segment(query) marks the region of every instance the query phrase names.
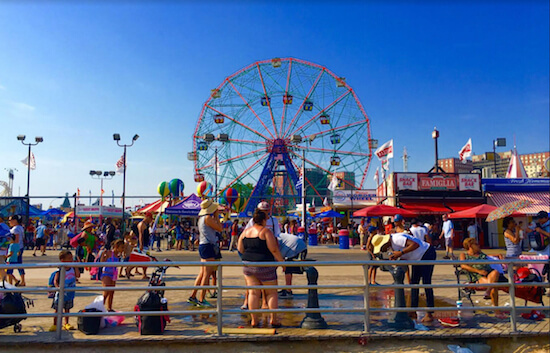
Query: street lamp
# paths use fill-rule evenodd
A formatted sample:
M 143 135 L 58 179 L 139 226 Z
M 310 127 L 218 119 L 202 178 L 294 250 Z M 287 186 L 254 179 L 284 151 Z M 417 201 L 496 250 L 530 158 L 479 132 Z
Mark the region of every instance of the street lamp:
M 432 138 L 434 139 L 435 147 L 435 163 L 433 168 L 431 170 L 430 168 L 429 174 L 432 170 L 436 172 L 434 173 L 439 173 L 439 171 L 440 171 L 444 173 L 446 172 L 439 166 L 438 161 L 438 145 L 439 131 L 438 131 L 435 126 L 434 129 L 432 132 Z
M 123 181 L 122 204 L 122 231 L 124 234 L 125 228 L 125 191 L 126 169 L 126 153 L 127 147 L 129 147 L 133 146 L 134 142 L 139 138 L 139 134 L 135 134 L 132 140 L 131 144 L 122 144 L 120 143 L 121 137 L 120 139 L 120 134 L 116 133 L 114 134 L 113 135 L 113 139 L 116 141 L 118 146 L 124 148 L 123 157 Z
M 496 156 L 496 147 L 505 147 L 506 145 L 506 139 L 504 138 L 498 138 L 494 140 L 493 141 L 493 151 L 494 169 L 494 173 L 495 177 L 498 177 L 497 171 Z
M 39 136 L 35 138 L 35 143 L 25 143 L 24 141 L 26 137 L 25 135 L 18 135 L 17 140 L 21 141 L 22 144 L 28 146 L 28 150 L 27 165 L 28 169 L 27 188 L 27 192 L 26 197 L 27 201 L 26 210 L 26 225 L 29 226 L 30 224 L 30 219 L 29 215 L 30 209 L 30 181 L 31 159 L 31 146 L 33 146 L 37 145 L 42 142 L 43 142 L 43 138 Z
M 115 176 L 116 172 L 114 171 L 107 171 L 91 170 L 89 173 L 92 178 L 101 180 L 100 201 L 100 206 L 103 206 L 103 180 L 107 179 L 111 179 Z
M 225 133 L 221 133 L 216 136 L 212 134 L 208 133 L 202 137 L 204 141 L 209 144 L 214 141 L 218 141 L 223 143 L 229 142 L 229 135 Z M 215 197 L 215 201 L 218 202 L 218 146 L 214 146 L 214 164 L 215 184 L 215 188 L 214 193 Z

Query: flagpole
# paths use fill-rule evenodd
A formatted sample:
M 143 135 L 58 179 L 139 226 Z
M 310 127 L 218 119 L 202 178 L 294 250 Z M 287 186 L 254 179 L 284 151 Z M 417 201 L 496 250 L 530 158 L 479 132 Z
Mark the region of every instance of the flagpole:
M 28 153 L 27 164 L 28 168 L 27 183 L 27 195 L 26 193 L 27 203 L 26 208 L 27 228 L 30 224 L 30 196 L 29 198 L 30 192 L 30 177 L 31 157 L 31 145 L 29 142 L 28 147 Z
M 302 172 L 302 204 L 303 208 L 302 217 L 302 224 L 304 228 L 305 232 L 305 234 L 309 234 L 307 233 L 306 224 L 306 190 L 305 183 L 306 185 L 305 170 L 305 149 L 302 150 L 303 157 Z

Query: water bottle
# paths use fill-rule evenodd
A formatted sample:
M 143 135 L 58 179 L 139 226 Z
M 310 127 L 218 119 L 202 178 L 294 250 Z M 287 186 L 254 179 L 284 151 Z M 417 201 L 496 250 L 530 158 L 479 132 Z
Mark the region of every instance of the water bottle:
M 462 300 L 458 300 L 456 301 L 457 311 L 457 315 L 460 320 L 461 317 L 461 313 L 462 303 L 463 305 Z

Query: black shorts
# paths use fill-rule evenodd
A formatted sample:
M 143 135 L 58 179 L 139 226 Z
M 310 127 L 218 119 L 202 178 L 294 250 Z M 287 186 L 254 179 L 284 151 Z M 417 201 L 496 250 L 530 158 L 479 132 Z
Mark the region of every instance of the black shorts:
M 199 247 L 199 254 L 202 260 L 203 259 L 209 259 L 213 258 L 216 259 L 220 259 L 222 258 L 220 250 L 218 246 L 210 243 L 206 244 L 200 244 Z
M 43 238 L 37 238 L 36 241 L 36 245 L 37 247 L 44 246 L 45 244 L 45 239 Z

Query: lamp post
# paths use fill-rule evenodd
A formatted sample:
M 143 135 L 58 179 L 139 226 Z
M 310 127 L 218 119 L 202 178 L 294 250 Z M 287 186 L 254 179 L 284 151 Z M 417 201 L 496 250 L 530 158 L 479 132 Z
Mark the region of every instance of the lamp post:
M 115 176 L 116 172 L 114 171 L 108 171 L 90 170 L 89 174 L 93 179 L 97 179 L 101 180 L 100 201 L 100 206 L 103 206 L 103 180 L 107 179 L 111 179 Z
M 497 158 L 496 151 L 496 147 L 505 147 L 506 145 L 506 139 L 504 138 L 495 138 L 497 139 L 493 140 L 493 151 L 494 171 L 494 176 L 497 177 L 498 177 L 497 171 L 496 156 Z
M 27 228 L 30 224 L 30 219 L 29 215 L 30 209 L 30 181 L 31 159 L 31 147 L 37 145 L 42 142 L 43 142 L 43 137 L 35 137 L 35 143 L 25 143 L 24 141 L 26 137 L 25 135 L 18 135 L 17 140 L 21 141 L 22 144 L 28 146 L 27 169 L 28 169 L 27 188 L 27 192 L 26 197 L 27 201 L 26 210 L 26 222 Z
M 122 204 L 122 233 L 124 233 L 126 225 L 125 224 L 125 190 L 126 170 L 126 155 L 127 147 L 129 147 L 133 146 L 134 142 L 139 138 L 139 134 L 135 134 L 132 140 L 131 144 L 121 144 L 120 141 L 120 134 L 116 133 L 114 135 L 113 133 L 113 138 L 116 142 L 119 147 L 123 147 L 124 148 L 123 157 L 123 181 Z
M 215 176 L 214 185 L 214 198 L 217 203 L 218 201 L 218 146 L 214 146 L 214 178 Z M 229 141 L 229 134 L 221 133 L 216 137 L 212 134 L 204 134 L 203 139 L 209 144 L 215 141 L 219 141 L 223 144 Z
M 442 172 L 445 173 L 445 171 L 439 166 L 438 161 L 438 145 L 439 131 L 438 131 L 435 126 L 434 129 L 432 132 L 432 138 L 434 139 L 435 147 L 435 162 L 434 166 L 429 172 L 430 174 L 433 170 L 436 173 Z

